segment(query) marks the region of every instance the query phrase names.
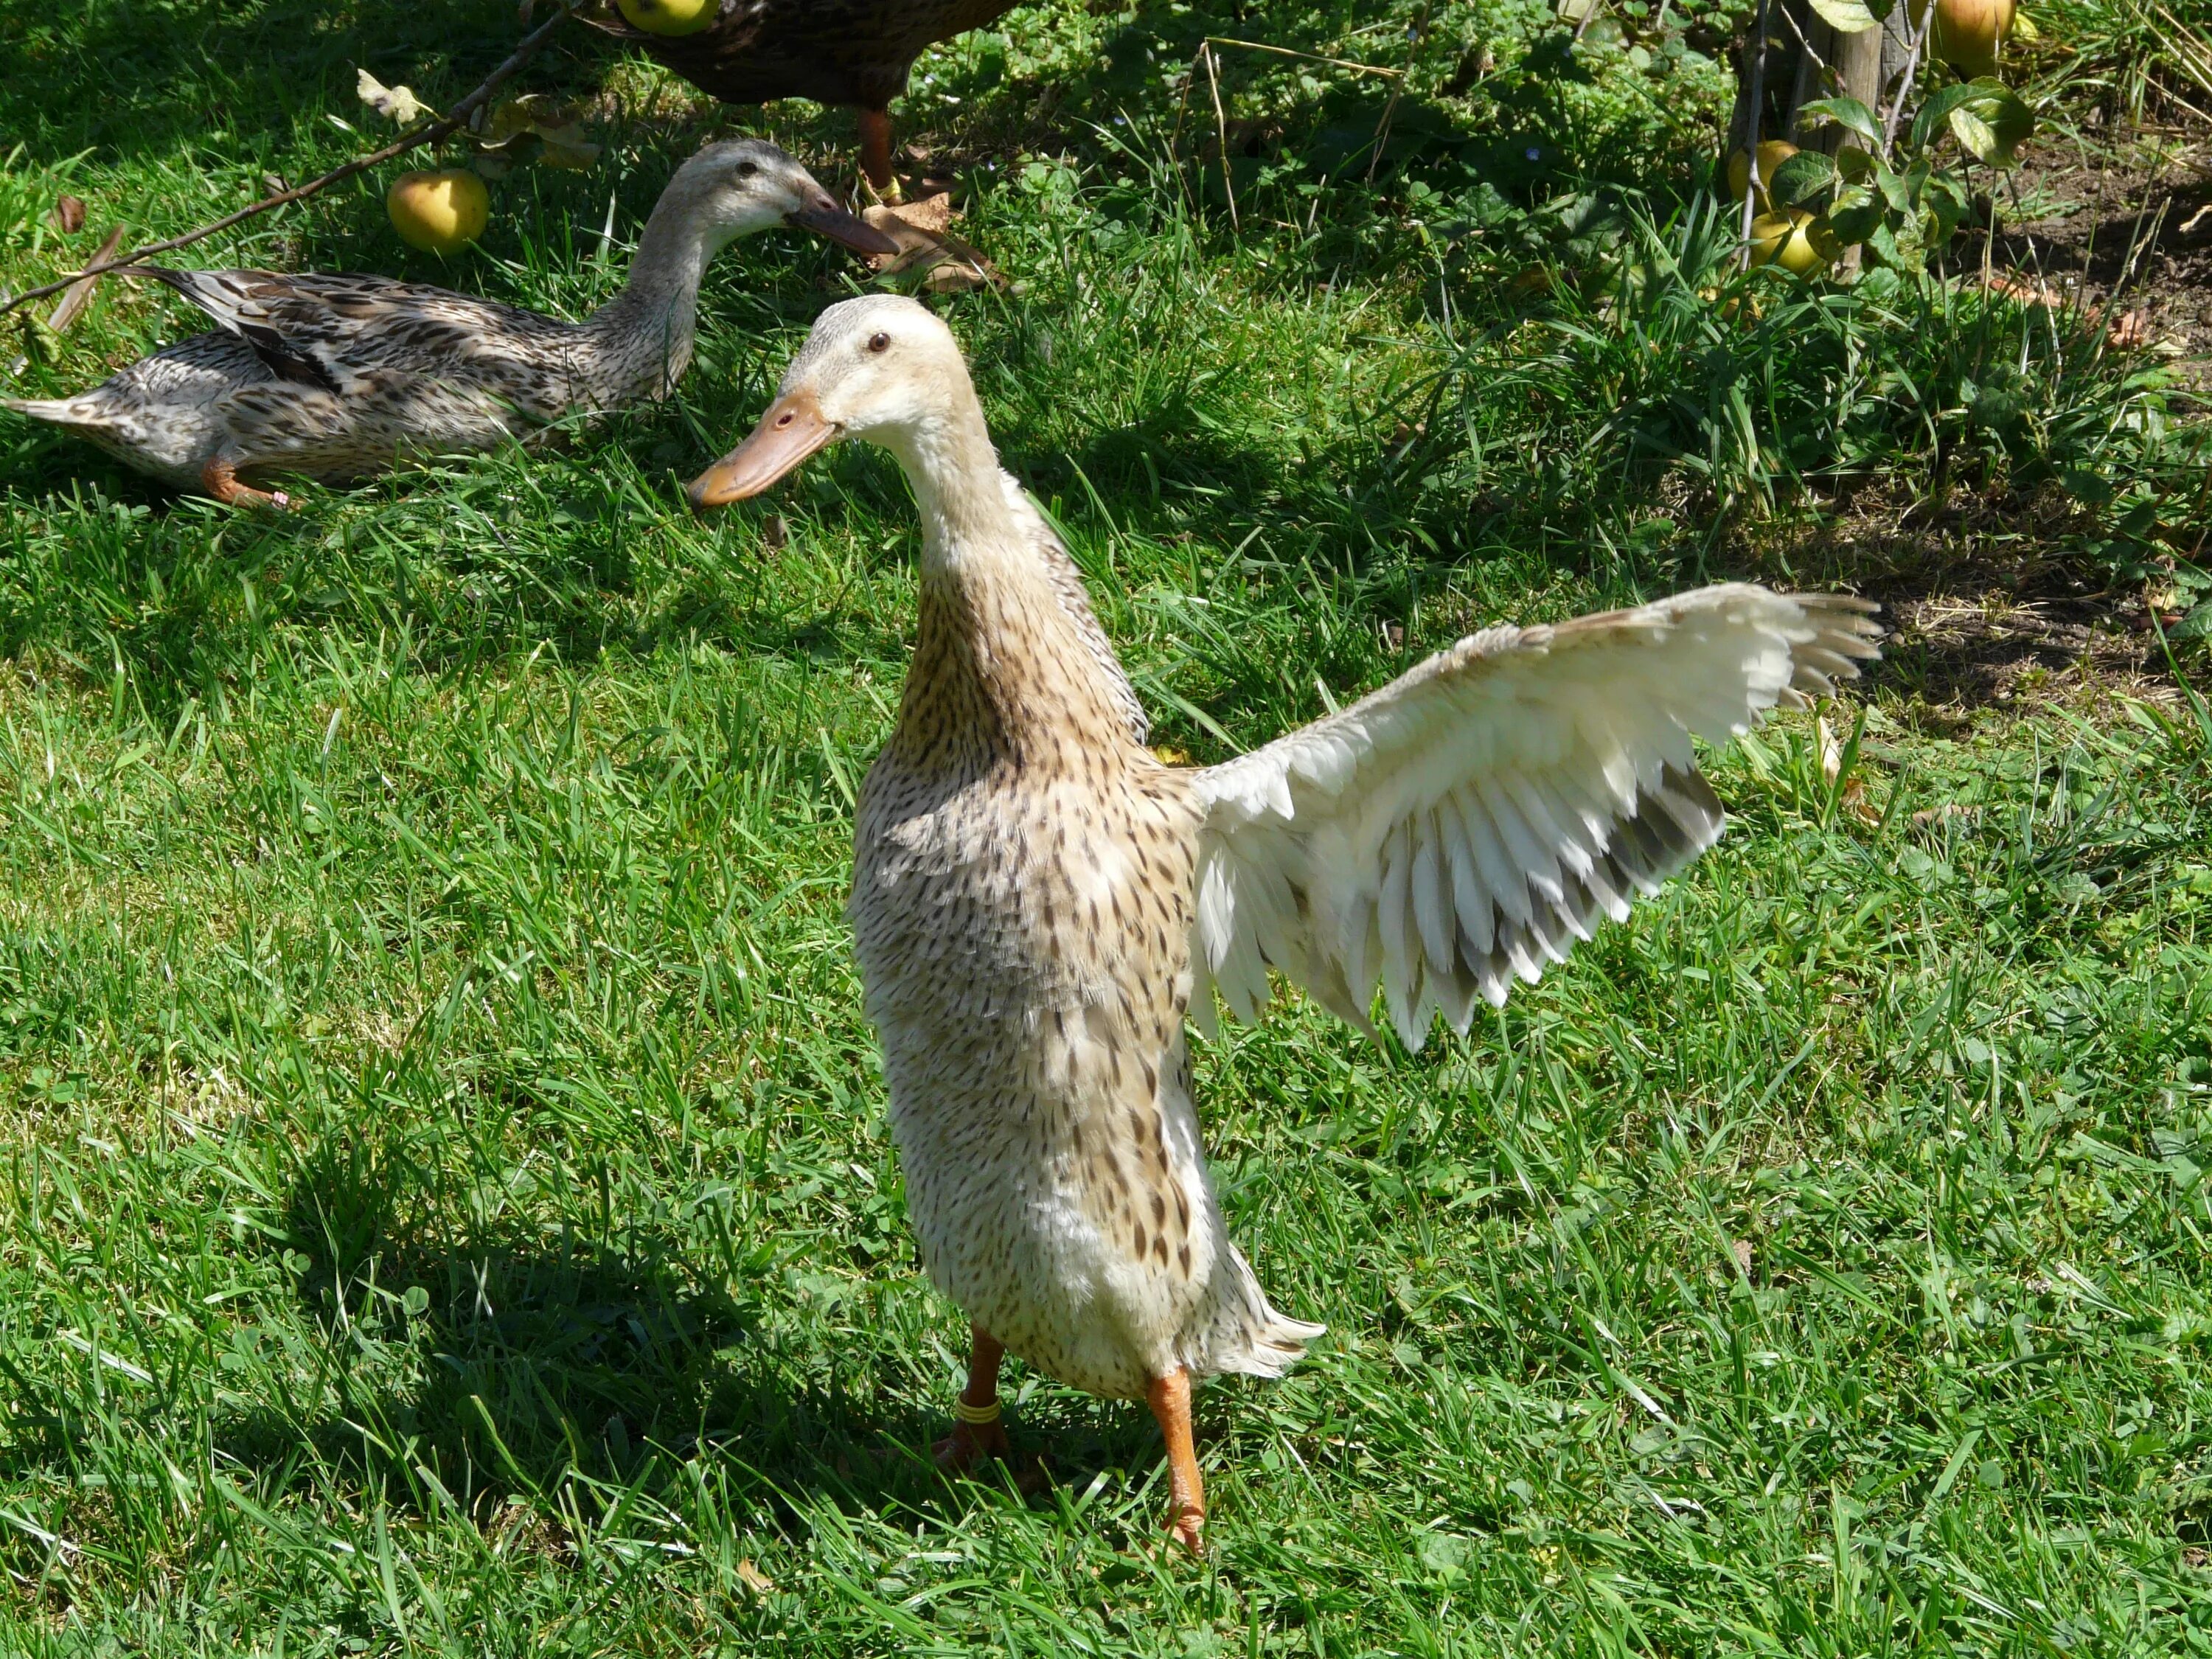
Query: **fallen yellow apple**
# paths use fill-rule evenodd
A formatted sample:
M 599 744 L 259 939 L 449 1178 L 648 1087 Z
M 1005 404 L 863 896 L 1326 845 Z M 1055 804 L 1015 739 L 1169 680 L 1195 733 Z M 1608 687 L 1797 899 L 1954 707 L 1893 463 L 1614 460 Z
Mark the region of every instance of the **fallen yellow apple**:
M 477 239 L 488 226 L 489 198 L 484 182 L 472 171 L 456 169 L 441 171 L 414 171 L 399 175 L 386 194 L 387 214 L 398 234 L 410 246 L 422 251 L 449 254 Z
M 1781 164 L 1798 153 L 1798 147 L 1786 140 L 1765 140 L 1757 147 L 1760 184 L 1759 200 L 1762 204 L 1766 201 L 1766 188 Z M 1726 170 L 1731 198 L 1741 203 L 1750 185 L 1750 165 L 1747 151 L 1740 148 L 1729 156 Z
M 627 21 L 635 27 L 660 36 L 680 36 L 699 32 L 714 23 L 719 12 L 719 0 L 617 0 L 618 8 Z
M 1765 214 L 1753 219 L 1750 228 L 1753 264 L 1757 266 L 1774 263 L 1800 276 L 1812 276 L 1825 268 L 1832 256 L 1832 234 L 1812 213 L 1801 210 Z

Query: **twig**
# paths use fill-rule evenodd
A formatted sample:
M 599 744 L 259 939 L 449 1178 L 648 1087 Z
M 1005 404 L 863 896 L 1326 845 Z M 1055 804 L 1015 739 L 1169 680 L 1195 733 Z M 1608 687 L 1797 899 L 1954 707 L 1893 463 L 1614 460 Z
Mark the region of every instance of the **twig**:
M 532 58 L 558 28 L 588 0 L 566 0 L 557 15 L 533 32 L 476 88 L 441 116 L 378 150 L 356 158 L 311 181 L 276 193 L 181 235 L 138 247 L 111 260 L 98 261 L 65 277 L 27 290 L 0 305 L 0 315 L 34 300 L 164 252 L 198 242 L 247 219 L 304 198 L 414 149 L 442 138 L 465 125 L 476 111 Z
M 88 307 L 93 295 L 96 278 L 83 277 L 70 286 L 48 319 L 47 326 L 58 333 L 68 328 Z M 112 258 L 121 243 L 125 228 L 118 224 L 109 232 L 94 257 L 94 264 Z
M 1213 105 L 1216 112 L 1221 165 L 1225 191 L 1231 218 L 1232 232 L 1241 234 L 1238 212 L 1234 193 L 1224 113 L 1219 94 L 1215 66 L 1217 58 L 1209 43 L 1201 49 L 1206 59 Z
M 2142 232 L 2142 212 L 2139 211 L 2129 254 L 2119 274 L 2106 294 L 2107 307 L 2115 306 L 2122 290 L 2136 276 L 2138 264 L 2146 251 L 2156 241 L 2173 201 L 2170 193 L 2160 204 L 2147 234 Z
M 1317 54 L 1278 46 L 1231 38 L 1207 36 L 1203 43 L 1207 46 L 1226 46 L 1306 60 L 1368 75 L 1401 80 L 1406 71 Z
M 1798 40 L 1801 50 L 1812 64 L 1816 74 L 1826 74 L 1829 66 L 1820 54 L 1813 46 L 1790 6 L 1784 3 L 1782 15 Z M 1795 112 L 1795 94 L 1793 91 L 1793 116 Z
M 1748 179 L 1740 216 L 1740 234 L 1744 243 L 1739 256 L 1739 270 L 1748 270 L 1752 258 L 1751 234 L 1755 204 L 1764 184 L 1759 173 L 1759 150 L 1763 125 L 1764 67 L 1768 31 L 1768 0 L 1760 0 L 1755 18 L 1748 88 L 1747 130 L 1745 138 Z
M 46 320 L 45 329 L 56 336 L 67 330 L 87 308 L 94 293 L 96 279 L 84 277 L 70 287 Z M 120 245 L 125 228 L 119 225 L 111 230 L 94 256 L 94 263 L 108 258 Z M 9 375 L 19 375 L 29 362 L 28 349 L 8 364 Z
M 1407 84 L 1407 75 L 1401 73 L 1393 83 L 1373 139 L 1370 158 L 1364 181 L 1371 184 L 1380 162 L 1397 107 Z M 1430 8 L 1425 3 L 1417 21 L 1408 31 L 1407 68 L 1410 72 L 1421 34 L 1425 33 Z
M 1910 34 L 1906 60 L 1884 125 L 1884 150 L 1886 155 L 1893 155 L 1896 134 L 1907 99 L 1915 82 L 1922 49 L 1935 25 L 1936 18 L 1935 9 L 1932 4 L 1926 9 L 1919 27 Z M 1908 10 L 1908 27 L 1911 21 Z

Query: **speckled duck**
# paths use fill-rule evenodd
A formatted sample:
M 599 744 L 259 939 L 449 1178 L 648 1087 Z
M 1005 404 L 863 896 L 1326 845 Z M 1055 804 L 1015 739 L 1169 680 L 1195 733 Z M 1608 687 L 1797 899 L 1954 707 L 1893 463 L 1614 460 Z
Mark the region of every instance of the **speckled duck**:
M 1197 1549 L 1206 1508 L 1190 1430 L 1191 1382 L 1222 1372 L 1279 1375 L 1324 1328 L 1277 1312 L 1228 1233 L 1200 1144 L 1184 1022 L 1210 1019 L 1217 994 L 1242 1018 L 1266 1006 L 1271 968 L 1364 1030 L 1378 978 L 1394 1024 L 1417 1048 L 1438 1011 L 1463 1032 L 1478 995 L 1497 1003 L 1717 838 L 1723 811 L 1694 764 L 1692 735 L 1723 742 L 1775 707 L 1855 676 L 1879 636 L 1863 601 L 1728 585 L 1559 625 L 1479 632 L 1346 709 L 1223 766 L 1170 768 L 1146 747 L 1144 718 L 1063 548 L 998 461 L 960 351 L 945 326 L 911 300 L 870 295 L 825 310 L 755 433 L 691 486 L 702 508 L 755 495 L 833 441 L 862 437 L 891 450 L 912 485 L 923 524 L 917 640 L 894 733 L 868 773 L 858 807 L 850 914 L 922 1262 L 973 1322 L 969 1378 L 939 1460 L 954 1466 L 1004 1449 L 996 1382 L 1004 1352 L 1099 1396 L 1147 1399 L 1166 1437 L 1174 1531 Z
M 708 146 L 678 169 L 647 220 L 623 291 L 582 323 L 572 323 L 445 289 L 369 275 L 289 274 L 255 270 L 134 270 L 172 287 L 222 325 L 144 358 L 76 398 L 0 402 L 21 414 L 62 425 L 143 471 L 229 503 L 288 505 L 287 497 L 241 482 L 241 475 L 293 475 L 338 482 L 376 474 L 408 456 L 488 449 L 574 414 L 665 395 L 684 374 L 692 354 L 699 284 L 708 261 L 732 239 L 783 222 L 814 230 L 864 252 L 896 252 L 896 243 L 841 208 L 799 163 L 772 143 L 744 140 Z

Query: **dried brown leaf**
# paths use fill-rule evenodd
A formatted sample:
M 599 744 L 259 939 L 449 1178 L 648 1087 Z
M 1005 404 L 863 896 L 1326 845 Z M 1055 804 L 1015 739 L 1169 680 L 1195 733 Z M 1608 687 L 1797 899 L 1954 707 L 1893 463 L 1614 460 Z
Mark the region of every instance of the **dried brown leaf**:
M 2107 324 L 2106 341 L 2109 347 L 2118 349 L 2136 349 L 2148 343 L 2150 332 L 2150 310 L 2146 306 L 2131 308 Z
M 896 254 L 870 256 L 870 265 L 878 276 L 923 273 L 925 288 L 934 293 L 957 293 L 987 286 L 1005 287 L 1005 276 L 977 251 L 945 230 L 954 215 L 950 194 L 939 194 L 908 203 L 871 206 L 863 211 L 864 221 L 890 236 L 899 246 Z
M 1832 787 L 1840 775 L 1841 752 L 1826 715 L 1816 716 L 1814 730 L 1823 780 Z
M 386 87 L 366 69 L 357 70 L 356 95 L 379 114 L 405 126 L 435 113 L 434 110 L 421 101 L 407 86 Z
M 87 308 L 94 295 L 97 277 L 85 277 L 68 288 L 45 325 L 56 336 L 67 330 Z M 119 249 L 124 235 L 124 227 L 117 226 L 109 233 L 89 263 L 94 265 L 106 263 Z

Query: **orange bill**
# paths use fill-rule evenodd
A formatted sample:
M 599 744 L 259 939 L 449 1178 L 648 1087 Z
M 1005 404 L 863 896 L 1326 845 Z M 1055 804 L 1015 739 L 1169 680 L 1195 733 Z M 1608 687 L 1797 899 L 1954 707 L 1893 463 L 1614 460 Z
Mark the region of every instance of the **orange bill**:
M 702 510 L 757 496 L 836 438 L 841 429 L 823 416 L 811 392 L 799 392 L 778 398 L 764 414 L 756 428 L 740 445 L 694 480 L 688 489 L 689 498 L 696 509 Z

